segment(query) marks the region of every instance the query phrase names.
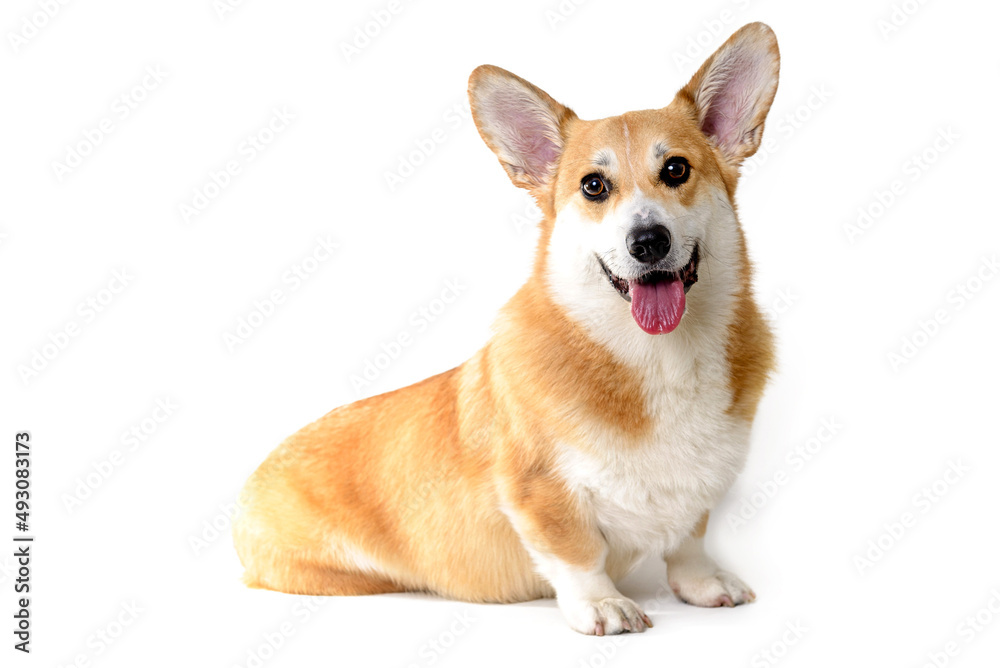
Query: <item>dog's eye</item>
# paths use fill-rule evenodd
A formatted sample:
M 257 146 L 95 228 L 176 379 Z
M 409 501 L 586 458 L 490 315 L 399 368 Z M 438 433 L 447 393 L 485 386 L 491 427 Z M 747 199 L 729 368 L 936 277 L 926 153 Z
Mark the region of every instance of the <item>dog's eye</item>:
M 673 157 L 667 159 L 660 173 L 660 179 L 667 185 L 671 187 L 675 187 L 680 185 L 688 179 L 691 169 L 689 164 L 685 158 L 679 157 Z
M 595 174 L 591 174 L 583 178 L 581 185 L 581 190 L 586 198 L 593 200 L 601 200 L 607 197 L 608 187 L 603 178 L 599 175 Z

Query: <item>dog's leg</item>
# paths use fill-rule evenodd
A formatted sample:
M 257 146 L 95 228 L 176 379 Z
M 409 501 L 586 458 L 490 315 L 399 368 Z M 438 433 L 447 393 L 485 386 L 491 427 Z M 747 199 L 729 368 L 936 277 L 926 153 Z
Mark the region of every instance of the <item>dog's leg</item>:
M 535 478 L 529 482 L 521 481 L 520 490 L 531 489 L 529 494 L 512 495 L 518 501 L 508 500 L 508 513 L 524 545 L 531 555 L 538 571 L 553 587 L 559 607 L 573 629 L 581 633 L 592 635 L 618 634 L 626 631 L 641 632 L 653 624 L 635 602 L 627 598 L 618 591 L 605 569 L 609 548 L 600 531 L 583 517 L 577 505 L 555 479 Z
M 618 634 L 624 632 L 643 632 L 647 626 L 652 627 L 652 622 L 636 603 L 620 593 L 604 569 L 607 546 L 592 563 L 585 565 L 572 564 L 553 554 L 544 554 L 532 549 L 534 560 L 543 576 L 549 580 L 556 592 L 557 603 L 572 628 L 581 633 L 592 635 Z
M 675 594 L 682 602 L 703 607 L 733 606 L 751 602 L 756 598 L 754 592 L 736 576 L 720 569 L 714 561 L 705 553 L 703 543 L 708 520 L 707 511 L 693 532 L 680 546 L 675 552 L 665 555 L 668 583 Z

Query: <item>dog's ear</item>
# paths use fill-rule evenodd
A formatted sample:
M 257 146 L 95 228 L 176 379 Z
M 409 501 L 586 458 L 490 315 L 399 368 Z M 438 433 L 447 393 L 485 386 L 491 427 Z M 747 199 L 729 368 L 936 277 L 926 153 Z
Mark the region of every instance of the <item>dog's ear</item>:
M 762 23 L 750 23 L 734 33 L 701 67 L 686 86 L 678 92 L 675 101 L 693 108 L 700 128 L 718 147 L 726 161 L 736 167 L 759 148 L 766 117 L 774 98 L 778 83 L 780 57 L 776 38 L 771 28 Z
M 532 191 L 544 188 L 550 184 L 560 155 L 563 149 L 566 125 L 575 116 L 571 110 L 557 102 L 542 90 L 504 69 L 490 65 L 482 65 L 471 73 L 469 84 L 469 98 L 474 121 L 484 141 L 495 154 L 515 185 Z

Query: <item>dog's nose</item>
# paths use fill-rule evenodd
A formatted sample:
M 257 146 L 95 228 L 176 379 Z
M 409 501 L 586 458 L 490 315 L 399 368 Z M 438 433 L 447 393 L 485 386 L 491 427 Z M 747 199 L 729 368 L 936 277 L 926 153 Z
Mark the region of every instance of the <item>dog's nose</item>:
M 650 264 L 658 261 L 666 257 L 670 250 L 671 240 L 669 231 L 661 224 L 645 229 L 630 232 L 626 238 L 626 243 L 629 253 L 640 262 Z

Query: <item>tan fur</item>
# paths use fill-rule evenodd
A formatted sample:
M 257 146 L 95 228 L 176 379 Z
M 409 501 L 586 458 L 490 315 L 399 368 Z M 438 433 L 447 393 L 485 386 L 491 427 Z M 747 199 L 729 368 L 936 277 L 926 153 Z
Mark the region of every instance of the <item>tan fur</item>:
M 411 386 L 336 409 L 284 441 L 249 479 L 240 499 L 244 509 L 233 531 L 248 585 L 301 594 L 368 594 L 395 591 L 428 591 L 468 601 L 522 601 L 553 594 L 552 587 L 538 575 L 509 514 L 519 517 L 519 529 L 531 544 L 573 566 L 588 570 L 604 559 L 602 535 L 556 471 L 556 443 L 581 442 L 590 426 L 614 433 L 625 448 L 649 435 L 652 425 L 645 410 L 643 378 L 594 341 L 549 296 L 546 285 L 546 250 L 557 212 L 578 194 L 580 179 L 590 171 L 594 147 L 612 146 L 625 155 L 623 123 L 633 146 L 643 146 L 659 137 L 670 136 L 672 147 L 699 164 L 691 186 L 676 195 L 685 206 L 706 195 L 697 180 L 722 188 L 733 201 L 739 160 L 724 154 L 700 131 L 694 101 L 703 67 L 669 107 L 587 122 L 523 80 L 554 109 L 563 151 L 550 181 L 535 179 L 502 155 L 501 162 L 514 182 L 531 190 L 545 213 L 533 276 L 499 313 L 495 336 L 474 357 L 460 366 Z M 773 361 L 771 334 L 752 296 L 752 271 L 741 234 L 741 287 L 728 345 L 733 416 L 751 422 Z M 636 149 L 620 188 L 655 193 L 657 185 Z M 474 90 L 502 70 L 484 65 L 469 80 Z M 612 562 L 605 565 L 612 578 L 620 576 L 628 564 Z M 705 535 L 707 512 L 691 535 Z M 484 133 L 484 139 L 499 156 L 503 149 Z

